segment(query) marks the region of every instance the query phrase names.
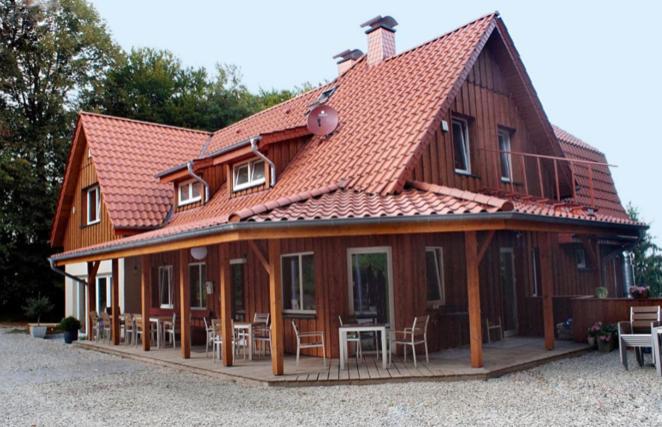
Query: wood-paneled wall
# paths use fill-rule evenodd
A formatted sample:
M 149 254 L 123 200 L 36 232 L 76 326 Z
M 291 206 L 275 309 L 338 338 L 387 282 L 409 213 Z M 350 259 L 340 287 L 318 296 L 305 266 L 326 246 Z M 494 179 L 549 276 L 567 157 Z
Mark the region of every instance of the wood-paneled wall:
M 91 186 L 98 184 L 98 180 L 94 164 L 93 158 L 89 157 L 87 144 L 83 142 L 84 148 L 84 152 L 76 180 L 76 185 L 73 196 L 74 200 L 64 234 L 63 247 L 65 251 L 96 244 L 115 239 L 119 237 L 114 230 L 104 202 L 104 197 L 103 190 L 101 190 L 101 203 L 100 222 L 89 226 L 84 223 L 86 219 L 85 202 L 86 194 L 84 194 L 84 190 Z M 83 133 L 79 137 L 84 139 Z

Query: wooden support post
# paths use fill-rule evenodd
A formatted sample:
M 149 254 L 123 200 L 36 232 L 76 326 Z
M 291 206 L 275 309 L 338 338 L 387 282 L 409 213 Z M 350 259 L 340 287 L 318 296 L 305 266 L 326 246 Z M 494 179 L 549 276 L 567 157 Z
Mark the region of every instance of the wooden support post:
M 540 270 L 542 294 L 543 314 L 543 320 L 545 347 L 548 351 L 554 349 L 555 331 L 553 305 L 553 266 L 551 242 L 551 237 L 549 233 L 541 233 L 540 238 Z
M 269 278 L 269 293 L 270 301 L 272 356 L 272 371 L 274 375 L 283 375 L 284 335 L 282 313 L 282 290 L 280 278 L 281 265 L 280 262 L 280 240 L 269 240 L 268 243 Z
M 89 326 L 86 332 L 88 340 L 96 338 L 92 336 L 93 330 L 93 326 L 91 322 L 91 315 L 96 309 L 96 277 L 100 263 L 100 261 L 95 262 L 87 262 L 87 321 L 83 323 L 85 323 Z
M 219 296 L 220 318 L 220 323 L 222 342 L 222 358 L 224 366 L 232 366 L 233 362 L 232 342 L 233 336 L 231 317 L 231 290 L 230 267 L 229 251 L 228 244 L 220 244 L 218 248 L 219 258 Z
M 119 297 L 119 262 L 117 258 L 113 258 L 111 262 L 112 266 L 112 275 L 111 279 L 112 281 L 111 312 L 111 333 L 113 345 L 120 345 L 120 322 L 119 318 L 120 314 Z
M 179 252 L 179 275 L 180 297 L 180 319 L 181 347 L 181 353 L 183 359 L 190 359 L 191 343 L 190 318 L 190 290 L 188 272 L 188 249 L 181 249 Z
M 480 297 L 479 266 L 476 231 L 465 232 L 465 251 L 468 306 L 471 364 L 472 368 L 479 368 L 483 366 L 482 331 L 481 314 Z
M 151 325 L 149 320 L 151 303 L 151 270 L 150 255 L 141 255 L 141 310 L 142 344 L 143 351 L 150 351 L 150 337 L 151 339 L 150 329 Z

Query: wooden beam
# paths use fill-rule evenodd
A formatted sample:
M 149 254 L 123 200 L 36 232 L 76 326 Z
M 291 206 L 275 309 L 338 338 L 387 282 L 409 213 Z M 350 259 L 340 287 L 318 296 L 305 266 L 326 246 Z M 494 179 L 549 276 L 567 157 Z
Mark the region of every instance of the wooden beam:
M 150 331 L 151 324 L 149 320 L 151 303 L 151 255 L 143 255 L 141 258 L 141 325 L 143 333 L 142 334 L 142 347 L 143 351 L 150 351 L 150 340 L 151 336 Z
M 87 280 L 87 309 L 88 317 L 86 322 L 89 326 L 88 331 L 86 331 L 88 340 L 96 338 L 92 336 L 93 326 L 91 322 L 91 315 L 96 309 L 96 276 L 100 264 L 100 260 L 95 262 L 87 262 L 87 273 L 88 271 Z
M 119 317 L 120 313 L 119 298 L 119 263 L 117 258 L 113 258 L 111 262 L 112 266 L 112 274 L 111 281 L 112 279 L 111 314 L 111 333 L 113 345 L 120 345 L 120 324 Z
M 228 244 L 220 244 L 218 248 L 219 260 L 219 291 L 220 323 L 222 342 L 222 358 L 224 366 L 232 366 L 233 362 L 232 342 L 233 336 L 231 317 L 231 290 L 230 267 L 230 261 Z
M 250 240 L 246 242 L 248 243 L 248 245 L 251 250 L 255 255 L 260 263 L 267 273 L 268 275 L 270 271 L 270 267 L 269 262 L 254 241 L 255 240 Z
M 553 294 L 553 266 L 551 240 L 549 233 L 541 233 L 539 240 L 540 262 L 540 270 L 542 294 L 543 314 L 543 320 L 545 347 L 548 351 L 554 349 L 554 331 Z
M 183 359 L 190 359 L 191 345 L 190 316 L 190 290 L 188 272 L 188 249 L 181 249 L 179 252 L 179 270 L 180 302 L 180 323 L 181 345 L 181 353 Z
M 479 368 L 483 366 L 482 331 L 480 297 L 479 266 L 476 231 L 465 232 L 465 253 L 468 305 L 470 344 L 470 355 L 472 368 Z
M 486 235 L 480 246 L 478 253 L 478 261 L 479 265 L 482 260 L 492 241 L 495 234 L 496 230 L 489 230 Z
M 274 375 L 283 375 L 284 340 L 284 336 L 282 312 L 282 289 L 280 277 L 281 268 L 280 259 L 280 241 L 276 240 L 268 240 L 268 253 L 270 269 L 269 270 L 269 287 L 270 309 L 271 319 L 272 371 Z

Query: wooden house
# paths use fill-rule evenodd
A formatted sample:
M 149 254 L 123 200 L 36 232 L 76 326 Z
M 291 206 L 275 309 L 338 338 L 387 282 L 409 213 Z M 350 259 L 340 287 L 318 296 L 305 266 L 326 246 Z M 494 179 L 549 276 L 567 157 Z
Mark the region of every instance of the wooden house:
M 201 318 L 220 317 L 224 341 L 230 338 L 230 318 L 250 320 L 255 312 L 271 313 L 273 373 L 283 373 L 283 353 L 295 351 L 291 318 L 304 330 L 324 331 L 327 355 L 338 357 L 338 316 L 368 317 L 400 329 L 411 324 L 414 315 L 431 314 L 429 337 L 432 350 L 470 344 L 472 367 L 481 367 L 486 323 L 500 324 L 507 335 L 542 336 L 547 349 L 554 347 L 554 324 L 567 316 L 564 297 L 592 294 L 597 286 L 607 287 L 611 296 L 624 293 L 623 253 L 638 237 L 643 226 L 630 220 L 618 198 L 605 156 L 595 148 L 550 124 L 500 15 L 490 14 L 405 52 L 396 53 L 394 19 L 378 17 L 367 24 L 368 52 L 348 51 L 341 53 L 336 80 L 212 133 L 83 112 L 79 114 L 52 230 L 52 246 L 63 249 L 50 260 L 67 271 L 67 313 L 87 319 L 90 312 L 111 307 L 115 342 L 119 341 L 119 313 L 177 314 L 182 330 L 182 357 L 190 357 L 190 343 L 203 339 Z M 329 135 L 315 135 L 306 123 L 311 109 L 319 105 L 331 106 L 339 115 L 338 125 Z M 148 336 L 142 348 L 151 348 Z M 307 354 L 322 355 L 318 348 Z

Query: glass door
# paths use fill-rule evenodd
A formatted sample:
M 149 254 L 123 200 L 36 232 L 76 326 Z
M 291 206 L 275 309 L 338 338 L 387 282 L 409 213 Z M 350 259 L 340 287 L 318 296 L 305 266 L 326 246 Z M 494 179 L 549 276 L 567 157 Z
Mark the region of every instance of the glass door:
M 357 248 L 348 250 L 349 294 L 349 311 L 360 321 L 371 321 L 381 324 L 390 324 L 394 316 L 392 303 L 393 299 L 390 247 L 380 247 L 378 248 Z

